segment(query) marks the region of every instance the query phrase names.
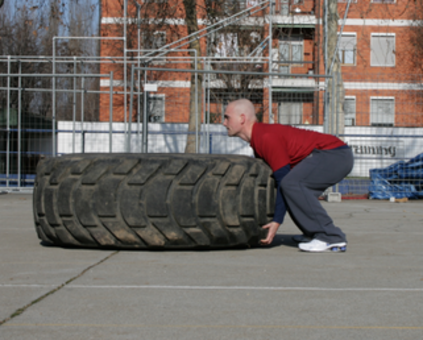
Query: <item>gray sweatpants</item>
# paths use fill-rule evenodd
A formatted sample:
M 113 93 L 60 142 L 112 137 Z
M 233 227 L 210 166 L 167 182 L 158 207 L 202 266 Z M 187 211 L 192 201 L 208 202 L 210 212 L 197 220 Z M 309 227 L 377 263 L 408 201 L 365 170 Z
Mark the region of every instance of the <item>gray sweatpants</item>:
M 315 150 L 307 157 L 294 167 L 283 179 L 280 184 L 287 207 L 293 221 L 306 236 L 330 243 L 342 242 L 346 241 L 346 236 L 340 229 L 334 225 L 332 220 L 319 202 L 318 197 L 329 187 L 339 182 L 352 170 L 354 160 L 350 147 L 345 149 L 325 150 Z

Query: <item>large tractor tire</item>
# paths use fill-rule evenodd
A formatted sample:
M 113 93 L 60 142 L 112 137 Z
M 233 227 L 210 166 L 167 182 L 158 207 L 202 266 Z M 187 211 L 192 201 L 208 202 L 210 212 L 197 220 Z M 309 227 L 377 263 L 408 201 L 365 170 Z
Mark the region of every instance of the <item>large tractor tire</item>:
M 61 246 L 113 249 L 209 249 L 256 246 L 267 233 L 261 226 L 269 222 L 273 216 L 275 192 L 270 168 L 260 160 L 244 156 L 185 154 L 76 154 L 60 157 L 43 159 L 38 165 L 33 197 L 35 226 L 39 238 L 44 242 Z

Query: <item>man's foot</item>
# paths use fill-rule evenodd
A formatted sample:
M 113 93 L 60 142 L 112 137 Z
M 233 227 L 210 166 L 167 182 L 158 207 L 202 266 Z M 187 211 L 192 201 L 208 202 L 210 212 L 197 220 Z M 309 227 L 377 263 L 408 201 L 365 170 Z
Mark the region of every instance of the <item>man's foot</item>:
M 308 242 L 304 242 L 299 244 L 299 249 L 306 252 L 324 252 L 328 251 L 339 252 L 345 252 L 346 250 L 347 243 L 345 242 L 334 243 L 332 244 L 316 239 L 311 240 L 313 241 Z
M 297 243 L 308 242 L 310 242 L 312 239 L 304 235 L 294 235 L 292 238 L 293 241 Z

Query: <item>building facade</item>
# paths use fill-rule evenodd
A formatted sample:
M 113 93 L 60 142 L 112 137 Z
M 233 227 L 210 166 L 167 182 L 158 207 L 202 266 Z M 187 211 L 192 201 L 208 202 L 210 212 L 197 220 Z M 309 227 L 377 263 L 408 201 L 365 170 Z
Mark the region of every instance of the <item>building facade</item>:
M 126 40 L 105 40 L 102 44 L 101 55 L 103 59 L 101 74 L 114 73 L 114 90 L 120 93 L 114 100 L 114 121 L 123 121 L 131 106 L 130 93 L 131 65 L 168 69 L 167 71 L 136 71 L 133 80 L 135 93 L 139 88 L 139 95 L 132 96 L 132 111 L 126 116 L 127 120 L 142 121 L 143 110 L 147 108 L 149 122 L 186 123 L 193 108 L 194 86 L 197 90 L 197 108 L 203 122 L 220 123 L 225 106 L 230 100 L 242 97 L 251 98 L 262 121 L 299 125 L 323 125 L 325 114 L 339 115 L 339 125 L 385 127 L 418 127 L 423 125 L 422 80 L 420 76 L 419 56 L 416 47 L 420 22 L 416 18 L 421 10 L 419 3 L 405 0 L 364 0 L 338 1 L 338 38 L 337 54 L 343 77 L 336 80 L 335 92 L 328 91 L 326 78 L 318 76 L 329 73 L 325 69 L 331 62 L 332 56 L 325 56 L 325 45 L 327 41 L 325 2 L 321 0 L 278 0 L 274 3 L 251 0 L 225 0 L 215 5 L 197 1 L 197 29 L 206 32 L 198 38 L 200 54 L 196 56 L 198 69 L 221 71 L 223 75 L 215 74 L 198 75 L 196 81 L 190 72 L 173 72 L 169 69 L 189 70 L 194 68 L 192 45 L 186 44 L 174 51 L 167 50 L 162 56 L 154 51 L 181 39 L 192 31 L 187 25 L 185 10 L 180 0 L 165 0 L 141 2 L 137 5 L 128 0 L 125 25 L 125 0 L 103 0 L 102 8 L 101 35 L 109 38 L 126 36 Z M 101 97 L 100 120 L 109 121 L 109 97 L 104 93 Z M 341 106 L 333 106 L 323 95 L 326 89 L 329 98 L 334 92 Z M 142 95 L 145 84 L 154 85 L 154 91 L 149 91 L 147 96 Z M 238 21 L 230 16 L 244 11 L 247 15 Z M 110 81 L 105 78 L 101 82 L 103 91 L 109 89 Z M 219 21 L 228 20 L 226 25 L 212 26 Z M 210 12 L 214 7 L 219 14 L 212 18 Z M 279 73 L 279 76 L 267 77 L 267 72 Z M 150 52 L 155 57 L 146 64 Z M 226 70 L 238 74 L 225 74 Z M 127 82 L 126 95 L 123 84 Z M 149 104 L 142 104 L 145 97 Z M 261 76 L 252 74 L 262 72 Z

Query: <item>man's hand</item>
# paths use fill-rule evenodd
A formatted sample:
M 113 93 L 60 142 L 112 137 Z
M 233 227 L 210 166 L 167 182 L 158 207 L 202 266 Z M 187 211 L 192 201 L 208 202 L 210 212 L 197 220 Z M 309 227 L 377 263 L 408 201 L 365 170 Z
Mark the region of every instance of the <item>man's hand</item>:
M 264 229 L 269 229 L 268 232 L 266 239 L 260 240 L 260 243 L 263 245 L 269 245 L 271 244 L 280 225 L 279 223 L 275 222 L 271 222 L 261 227 Z

